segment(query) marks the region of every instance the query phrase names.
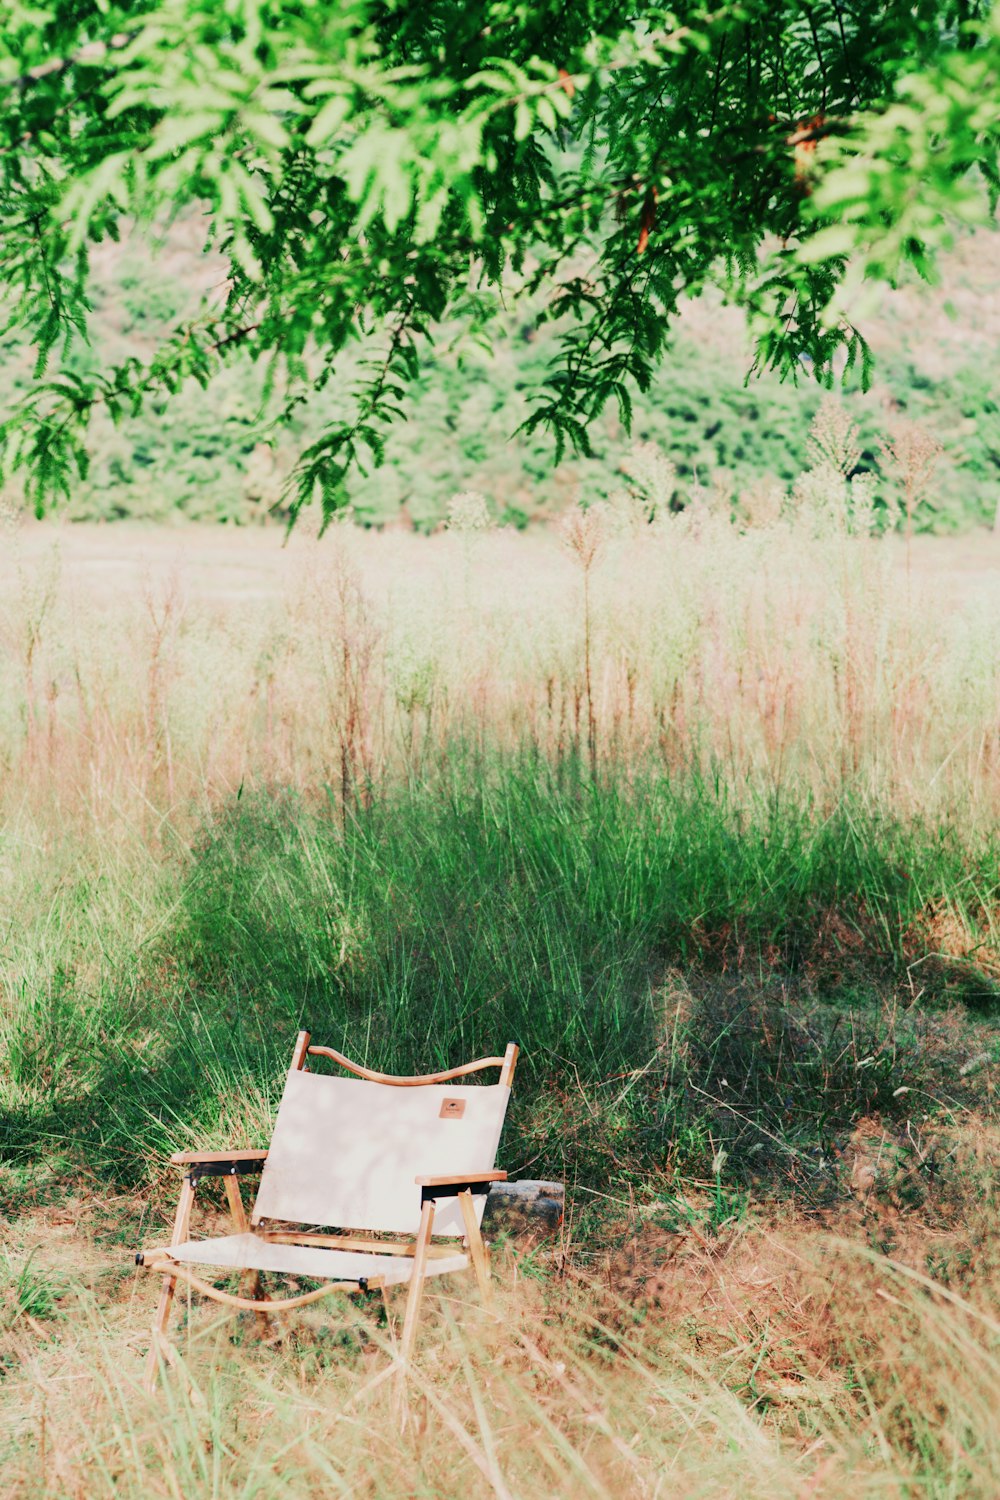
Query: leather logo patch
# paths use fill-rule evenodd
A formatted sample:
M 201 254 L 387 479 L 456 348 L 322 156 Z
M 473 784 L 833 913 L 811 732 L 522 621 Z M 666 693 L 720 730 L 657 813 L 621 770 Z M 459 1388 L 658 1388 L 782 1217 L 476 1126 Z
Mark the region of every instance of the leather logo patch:
M 439 1118 L 461 1118 L 464 1114 L 466 1101 L 458 1099 L 444 1099 L 439 1112 Z

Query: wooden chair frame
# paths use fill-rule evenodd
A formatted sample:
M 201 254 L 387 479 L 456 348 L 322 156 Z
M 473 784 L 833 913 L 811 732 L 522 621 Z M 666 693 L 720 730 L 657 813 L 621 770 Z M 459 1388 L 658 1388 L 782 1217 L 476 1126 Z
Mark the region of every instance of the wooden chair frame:
M 386 1296 L 385 1282 L 377 1278 L 329 1282 L 312 1291 L 278 1300 L 223 1292 L 168 1257 L 170 1248 L 186 1242 L 198 1183 L 204 1177 L 222 1177 L 229 1212 L 236 1234 L 251 1230 L 239 1185 L 240 1176 L 259 1175 L 268 1156 L 268 1150 L 204 1151 L 174 1152 L 170 1163 L 186 1168 L 169 1244 L 138 1252 L 136 1265 L 163 1276 L 143 1383 L 148 1391 L 154 1390 L 161 1354 L 170 1361 L 172 1353 L 165 1337 L 178 1279 L 205 1296 L 233 1308 L 255 1312 L 261 1317 L 306 1306 L 338 1291 L 380 1290 Z M 263 1230 L 259 1236 L 270 1243 L 315 1246 L 414 1258 L 413 1272 L 408 1281 L 400 1353 L 404 1368 L 412 1358 L 429 1260 L 454 1254 L 452 1246 L 432 1243 L 436 1202 L 443 1197 L 457 1197 L 464 1229 L 462 1237 L 484 1303 L 489 1301 L 490 1263 L 473 1200 L 474 1195 L 487 1194 L 491 1183 L 505 1181 L 507 1173 L 489 1168 L 473 1175 L 415 1177 L 414 1184 L 421 1192 L 421 1216 L 416 1235 L 390 1240 L 364 1236 Z M 310 1032 L 299 1032 L 292 1055 L 291 1070 L 307 1070 L 309 1056 L 323 1056 L 362 1079 L 401 1088 L 446 1082 L 498 1066 L 500 1083 L 511 1088 L 520 1049 L 510 1042 L 503 1056 L 485 1057 L 449 1070 L 422 1075 L 402 1076 L 382 1074 L 354 1062 L 330 1047 L 312 1046 Z

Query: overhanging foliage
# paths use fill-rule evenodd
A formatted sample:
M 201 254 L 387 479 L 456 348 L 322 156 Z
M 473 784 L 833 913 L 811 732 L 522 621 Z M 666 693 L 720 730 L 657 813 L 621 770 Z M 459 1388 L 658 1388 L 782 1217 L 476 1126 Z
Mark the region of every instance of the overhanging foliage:
M 589 421 L 611 400 L 628 423 L 631 387 L 646 388 L 680 299 L 716 282 L 749 308 L 762 364 L 793 373 L 807 360 L 827 380 L 838 350 L 865 366 L 868 352 L 850 314 L 865 277 L 893 278 L 908 259 L 926 272 L 949 218 L 981 212 L 973 167 L 995 183 L 1000 89 L 1000 20 L 976 0 L 890 0 L 876 10 L 867 0 L 747 0 L 704 7 L 589 0 L 382 0 L 307 5 L 298 0 L 163 0 L 142 7 L 99 0 L 61 0 L 45 5 L 10 4 L 0 48 L 0 252 L 5 333 L 27 335 L 39 350 L 35 382 L 0 427 L 4 473 L 22 469 L 39 508 L 86 470 L 87 424 L 99 404 L 117 418 L 195 378 L 204 385 L 233 349 L 267 360 L 287 408 L 336 377 L 338 356 L 357 340 L 372 345 L 349 419 L 328 428 L 302 455 L 295 475 L 295 505 L 319 495 L 326 516 L 338 508 L 351 466 L 379 460 L 386 425 L 399 415 L 425 339 L 446 319 L 482 337 L 501 298 L 546 291 L 545 317 L 561 320 L 557 356 L 534 394 L 528 425 L 586 452 Z M 229 262 L 223 295 L 165 338 L 156 356 L 81 375 L 63 357 L 72 340 L 86 337 L 91 247 L 137 223 L 159 230 L 180 212 L 204 215 L 205 243 Z

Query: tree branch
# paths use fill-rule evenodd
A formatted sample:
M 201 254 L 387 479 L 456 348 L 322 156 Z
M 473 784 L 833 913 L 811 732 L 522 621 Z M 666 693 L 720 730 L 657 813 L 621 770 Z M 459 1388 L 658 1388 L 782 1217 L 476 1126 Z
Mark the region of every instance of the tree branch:
M 87 43 L 76 53 L 65 59 L 55 59 L 39 64 L 14 78 L 0 81 L 0 89 L 6 90 L 17 89 L 23 90 L 47 77 L 66 72 L 78 64 L 100 62 L 111 53 L 122 49 L 138 35 L 138 28 L 128 32 L 117 33 L 108 42 L 98 41 Z

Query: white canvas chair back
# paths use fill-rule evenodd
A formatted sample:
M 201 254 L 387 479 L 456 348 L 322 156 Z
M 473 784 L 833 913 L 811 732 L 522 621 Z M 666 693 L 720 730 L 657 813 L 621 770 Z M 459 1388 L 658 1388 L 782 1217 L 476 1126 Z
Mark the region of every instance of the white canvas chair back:
M 252 1216 L 253 1225 L 265 1219 L 344 1229 L 416 1233 L 421 1219 L 421 1192 L 415 1177 L 484 1172 L 493 1169 L 511 1090 L 507 1084 L 476 1085 L 421 1083 L 409 1086 L 311 1072 L 293 1067 L 288 1075 Z M 460 1206 L 454 1197 L 438 1198 L 434 1234 L 463 1235 Z M 482 1218 L 485 1194 L 473 1199 L 478 1218 Z

